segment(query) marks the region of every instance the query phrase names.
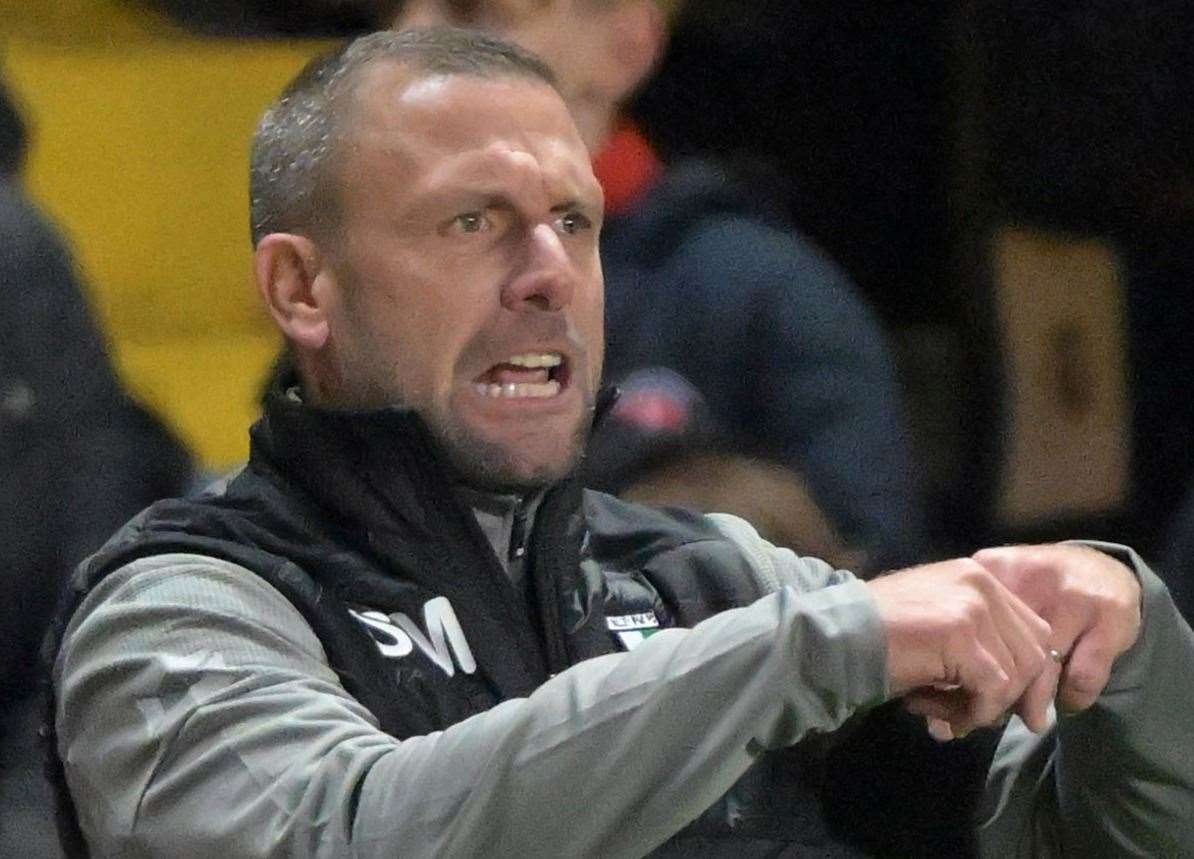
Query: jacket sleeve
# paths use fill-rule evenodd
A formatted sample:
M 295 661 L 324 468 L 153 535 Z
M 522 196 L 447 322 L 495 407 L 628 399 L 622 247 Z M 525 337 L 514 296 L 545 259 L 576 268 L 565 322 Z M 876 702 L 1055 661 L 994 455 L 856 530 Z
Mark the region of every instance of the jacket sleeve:
M 1194 847 L 1194 633 L 1181 617 L 1162 583 L 1130 549 L 1093 543 L 1133 567 L 1140 577 L 1143 593 L 1143 623 L 1139 639 L 1116 663 L 1109 683 L 1094 706 L 1078 714 L 1060 716 L 1050 731 L 1038 738 L 1013 717 L 999 747 L 988 781 L 988 797 L 979 834 L 984 857 L 1130 856 L 1190 856 Z
M 810 566 L 800 592 L 791 586 L 687 630 L 663 630 L 632 651 L 593 659 L 562 672 L 526 699 L 511 700 L 440 732 L 399 741 L 380 731 L 371 715 L 340 686 L 311 630 L 286 599 L 243 568 L 208 558 L 174 554 L 136 562 L 106 577 L 73 617 L 55 668 L 59 748 L 85 833 L 96 855 L 274 856 L 640 856 L 697 817 L 735 782 L 763 749 L 792 744 L 810 731 L 828 731 L 886 694 L 885 647 L 869 591 L 849 576 L 838 581 Z
M 1061 717 L 1045 735 L 1036 737 L 1014 716 L 1003 735 L 990 768 L 978 834 L 983 857 L 1042 859 L 1066 856 L 1194 856 L 1194 636 L 1162 582 L 1132 550 L 1114 544 L 1087 543 L 1122 561 L 1138 573 L 1142 586 L 1143 624 L 1138 641 L 1115 665 L 1111 679 L 1097 704 L 1083 713 Z M 828 581 L 844 581 L 851 575 L 768 544 L 746 523 L 728 515 L 710 514 L 721 531 L 755 558 L 754 568 L 774 577 L 772 586 L 807 587 L 806 577 L 813 568 Z M 951 760 L 953 743 L 927 754 L 966 766 L 966 752 Z M 859 810 L 854 827 L 867 827 L 867 810 Z M 870 772 L 870 782 L 892 776 L 891 771 Z M 886 749 L 872 751 L 871 766 L 882 759 Z M 916 764 L 905 761 L 897 768 L 905 774 Z

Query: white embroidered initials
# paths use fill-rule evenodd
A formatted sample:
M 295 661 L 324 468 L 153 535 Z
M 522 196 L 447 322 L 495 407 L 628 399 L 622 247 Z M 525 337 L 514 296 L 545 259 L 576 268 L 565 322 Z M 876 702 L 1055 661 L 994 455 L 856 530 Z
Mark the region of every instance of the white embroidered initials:
M 399 658 L 409 655 L 415 646 L 450 677 L 454 676 L 457 665 L 466 675 L 476 672 L 476 662 L 452 606 L 446 597 L 435 597 L 424 604 L 423 610 L 426 635 L 413 620 L 403 613 L 396 612 L 388 616 L 378 611 L 361 611 L 349 610 L 352 615 L 369 627 L 382 655 L 389 658 Z

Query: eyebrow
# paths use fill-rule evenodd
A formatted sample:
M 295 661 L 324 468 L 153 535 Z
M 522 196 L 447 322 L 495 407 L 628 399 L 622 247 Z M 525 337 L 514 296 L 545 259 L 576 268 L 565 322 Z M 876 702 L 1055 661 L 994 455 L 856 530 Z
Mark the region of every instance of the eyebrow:
M 551 207 L 550 211 L 553 213 L 559 213 L 568 211 L 574 209 L 591 209 L 600 210 L 601 206 L 596 199 L 588 201 L 578 198 L 573 198 Z
M 508 190 L 462 185 L 460 186 L 438 189 L 420 197 L 414 204 L 417 209 L 427 205 L 437 205 L 517 210 L 516 197 L 511 195 Z M 589 196 L 572 188 L 570 195 L 563 200 L 550 206 L 549 211 L 556 214 L 573 209 L 593 210 L 599 213 L 603 209 L 597 192 Z

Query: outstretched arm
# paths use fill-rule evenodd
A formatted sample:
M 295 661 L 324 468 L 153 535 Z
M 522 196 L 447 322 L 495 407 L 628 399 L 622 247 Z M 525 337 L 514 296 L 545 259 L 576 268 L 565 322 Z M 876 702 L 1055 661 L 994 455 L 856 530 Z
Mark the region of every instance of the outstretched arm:
M 988 721 L 1013 704 L 1040 669 L 1048 628 L 1018 607 L 1008 591 L 971 561 L 921 568 L 877 586 L 784 552 L 786 561 L 774 575 L 776 591 L 749 606 L 723 612 L 689 630 L 664 630 L 629 652 L 589 660 L 562 672 L 527 698 L 511 700 L 439 732 L 398 740 L 380 731 L 371 715 L 340 686 L 312 632 L 287 600 L 246 570 L 208 558 L 175 554 L 133 563 L 102 581 L 72 620 L 57 665 L 59 748 L 86 834 L 98 853 L 229 855 L 641 855 L 683 827 L 724 794 L 765 749 L 791 745 L 811 731 L 831 732 L 855 712 L 892 695 L 948 679 L 966 693 L 954 717 L 964 726 Z
M 793 743 L 810 730 L 828 731 L 885 694 L 883 636 L 866 586 L 845 576 L 836 584 L 811 571 L 821 590 L 801 594 L 787 587 L 745 608 L 722 613 L 691 630 L 664 630 L 630 652 L 591 659 L 559 674 L 527 698 L 511 700 L 439 732 L 398 740 L 380 731 L 374 718 L 341 687 L 313 633 L 287 600 L 250 572 L 210 558 L 177 554 L 136 562 L 106 578 L 81 608 L 69 630 L 58 664 L 59 746 L 84 829 L 96 855 L 277 856 L 640 856 L 697 816 L 733 784 L 764 749 Z

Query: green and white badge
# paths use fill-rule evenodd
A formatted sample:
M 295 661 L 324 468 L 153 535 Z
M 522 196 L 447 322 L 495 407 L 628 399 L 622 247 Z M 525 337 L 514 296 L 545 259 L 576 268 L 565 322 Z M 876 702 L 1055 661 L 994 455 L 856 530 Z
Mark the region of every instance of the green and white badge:
M 653 611 L 617 616 L 607 616 L 607 625 L 611 632 L 615 633 L 625 649 L 631 651 L 651 635 L 659 631 L 660 627 L 658 619 Z

